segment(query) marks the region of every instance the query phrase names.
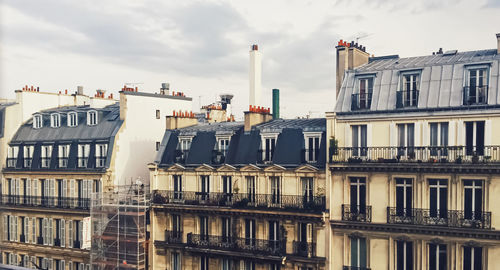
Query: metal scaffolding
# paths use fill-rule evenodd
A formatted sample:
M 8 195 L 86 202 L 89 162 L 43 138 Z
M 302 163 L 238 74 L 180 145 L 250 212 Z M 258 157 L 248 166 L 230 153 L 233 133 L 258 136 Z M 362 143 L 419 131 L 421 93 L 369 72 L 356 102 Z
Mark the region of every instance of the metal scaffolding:
M 148 240 L 146 227 L 149 208 L 149 187 L 137 184 L 133 184 L 128 186 L 119 186 L 108 192 L 96 193 L 92 195 L 91 212 L 92 235 L 91 244 L 91 260 L 93 269 L 109 270 L 122 269 L 147 269 L 147 260 Z

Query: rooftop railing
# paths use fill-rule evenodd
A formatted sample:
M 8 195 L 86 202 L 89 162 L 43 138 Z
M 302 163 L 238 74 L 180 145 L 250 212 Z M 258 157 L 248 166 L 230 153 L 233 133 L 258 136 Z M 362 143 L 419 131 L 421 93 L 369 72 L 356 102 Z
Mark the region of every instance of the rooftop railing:
M 189 233 L 187 236 L 187 245 L 193 247 L 208 248 L 212 249 L 225 250 L 249 253 L 258 253 L 266 255 L 274 255 L 278 256 L 286 254 L 286 239 L 282 240 L 269 240 L 250 238 L 245 238 L 222 236 L 195 234 Z
M 176 231 L 166 230 L 165 233 L 165 241 L 166 243 L 175 244 L 181 244 L 182 242 L 183 231 Z
M 396 108 L 414 107 L 418 106 L 418 102 L 419 92 L 418 90 L 401 90 L 396 92 Z
M 500 146 L 481 146 L 477 147 L 467 146 L 429 146 L 419 147 L 416 146 L 412 147 L 338 147 L 330 157 L 330 162 L 335 163 L 341 162 L 358 163 L 372 162 L 385 163 L 411 162 L 428 163 L 446 163 L 450 162 L 461 163 L 496 163 L 500 162 Z
M 236 208 L 252 208 L 275 209 L 301 211 L 320 212 L 325 210 L 326 204 L 325 196 L 286 195 L 272 194 L 234 193 L 201 192 L 183 191 L 177 191 L 155 190 L 152 195 L 152 203 L 163 204 L 205 205 L 214 206 L 224 206 Z
M 488 88 L 487 84 L 482 86 L 465 86 L 463 89 L 463 105 L 478 105 L 487 104 L 488 94 Z
M 370 93 L 352 94 L 351 107 L 352 112 L 353 111 L 358 110 L 363 110 L 370 109 L 371 105 L 372 97 L 372 93 L 368 92 Z
M 368 205 L 355 205 L 343 204 L 342 207 L 342 220 L 345 221 L 366 222 L 370 223 L 372 219 L 372 207 Z
M 76 198 L 58 197 L 36 196 L 14 195 L 0 195 L 0 204 L 5 205 L 12 206 L 35 207 L 55 208 L 74 209 L 79 209 L 86 210 L 90 209 L 90 199 L 86 198 Z
M 441 211 L 426 209 L 415 208 L 409 209 L 405 209 L 393 207 L 387 207 L 387 223 L 396 224 L 425 225 L 423 226 L 439 226 L 463 228 L 484 229 L 491 229 L 491 212 L 468 211 L 470 212 L 459 210 L 453 210 Z
M 370 268 L 366 267 L 350 266 L 343 266 L 343 270 L 371 270 Z
M 293 254 L 296 255 L 303 257 L 316 257 L 316 243 L 303 241 L 293 241 Z

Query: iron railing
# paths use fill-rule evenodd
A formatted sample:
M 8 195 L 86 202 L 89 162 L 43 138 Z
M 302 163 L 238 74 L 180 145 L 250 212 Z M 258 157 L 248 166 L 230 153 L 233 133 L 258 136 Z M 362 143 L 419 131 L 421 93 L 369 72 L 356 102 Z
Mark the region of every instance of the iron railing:
M 296 255 L 303 257 L 316 257 L 316 243 L 309 242 L 303 241 L 293 241 L 293 254 Z
M 162 204 L 174 204 L 197 205 L 224 206 L 238 208 L 262 208 L 267 209 L 269 208 L 276 209 L 320 212 L 325 210 L 326 204 L 325 196 L 311 196 L 289 195 L 267 194 L 228 193 L 180 191 L 155 190 L 152 194 L 152 199 L 153 203 Z
M 249 238 L 243 238 L 222 236 L 204 235 L 188 233 L 187 236 L 187 245 L 193 247 L 208 248 L 222 250 L 226 250 L 242 252 L 258 253 L 266 255 L 276 255 L 278 256 L 286 254 L 286 239 L 280 240 L 268 240 Z
M 319 158 L 320 150 L 322 149 L 304 149 L 303 148 L 301 158 L 302 156 L 302 163 L 317 163 Z
M 7 158 L 7 167 L 14 168 L 12 167 L 16 167 L 17 163 L 17 158 Z
M 370 162 L 391 163 L 406 162 L 431 163 L 446 163 L 450 162 L 461 163 L 496 163 L 500 162 L 500 146 L 428 146 L 420 147 L 415 146 L 411 147 L 340 147 L 336 149 L 330 157 L 330 163 L 340 162 L 359 163 Z
M 463 89 L 463 105 L 476 105 L 487 104 L 488 102 L 488 85 L 485 85 L 481 86 L 465 86 Z
M 372 218 L 372 207 L 368 205 L 355 205 L 343 204 L 342 207 L 342 220 L 346 221 L 367 222 L 371 222 Z
M 441 226 L 462 228 L 485 229 L 491 229 L 491 212 L 477 212 L 472 211 L 468 212 L 460 210 L 436 211 L 437 210 L 415 208 L 409 209 L 404 209 L 393 207 L 387 207 L 387 223 L 396 224 L 424 225 L 427 226 Z
M 30 168 L 32 164 L 32 158 L 24 158 L 24 168 Z
M 106 160 L 106 156 L 97 156 L 96 159 L 96 166 L 97 168 L 101 168 L 105 166 Z
M 175 155 L 174 160 L 175 163 L 185 163 L 187 159 L 189 154 L 189 150 L 179 150 L 179 149 L 175 151 Z
M 366 267 L 350 266 L 343 266 L 343 270 L 371 270 L 370 268 Z
M 182 240 L 183 232 L 181 231 L 177 231 L 165 230 L 165 241 L 166 243 L 175 244 L 179 244 L 183 243 L 183 238 Z
M 396 98 L 397 96 L 396 103 L 396 107 L 399 108 L 410 107 L 414 107 L 418 106 L 418 102 L 419 92 L 418 90 L 401 90 L 396 92 Z
M 88 164 L 88 157 L 78 157 L 78 167 L 81 168 L 87 168 Z
M 356 94 L 352 94 L 351 107 L 351 111 L 360 110 L 370 109 L 371 105 L 372 98 L 372 94 L 373 93 L 369 92 L 368 93 Z
M 59 162 L 58 167 L 61 168 L 66 168 L 68 164 L 68 158 L 61 157 L 59 158 L 58 159 L 58 164 Z
M 37 196 L 13 195 L 0 195 L 0 204 L 4 205 L 15 206 L 45 207 L 52 208 L 68 208 L 88 210 L 90 207 L 90 198 L 75 198 L 59 197 Z
M 225 158 L 227 153 L 227 150 L 213 150 L 212 153 L 212 164 L 222 164 L 225 162 Z
M 44 168 L 49 168 L 50 166 L 50 159 L 52 158 L 43 157 L 45 158 L 41 158 L 41 167 Z

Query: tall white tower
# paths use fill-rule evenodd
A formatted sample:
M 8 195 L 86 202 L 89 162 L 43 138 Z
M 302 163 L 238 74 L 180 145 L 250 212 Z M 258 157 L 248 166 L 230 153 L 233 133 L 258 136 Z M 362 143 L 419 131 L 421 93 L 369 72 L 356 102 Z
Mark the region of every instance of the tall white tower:
M 256 106 L 260 106 L 261 98 L 261 92 L 262 64 L 262 56 L 258 49 L 258 45 L 252 45 L 250 52 L 249 75 L 249 105 Z

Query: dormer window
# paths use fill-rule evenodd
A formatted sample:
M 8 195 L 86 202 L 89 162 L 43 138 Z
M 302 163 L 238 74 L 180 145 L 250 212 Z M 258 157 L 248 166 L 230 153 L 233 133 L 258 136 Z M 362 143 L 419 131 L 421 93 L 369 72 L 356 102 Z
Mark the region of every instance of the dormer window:
M 74 127 L 78 125 L 78 116 L 76 112 L 70 112 L 69 114 L 68 112 L 67 122 L 69 127 Z
M 43 127 L 43 119 L 42 115 L 38 114 L 33 116 L 33 128 L 38 129 Z
M 41 150 L 41 167 L 44 168 L 49 168 L 50 166 L 50 162 L 52 154 L 52 146 L 50 145 L 42 145 Z
M 59 168 L 66 168 L 68 163 L 69 153 L 69 145 L 67 144 L 65 145 L 59 145 L 58 154 Z
M 189 151 L 191 145 L 192 137 L 180 137 L 177 149 L 176 157 L 175 158 L 177 163 L 181 163 L 186 161 Z
M 87 125 L 91 126 L 96 125 L 97 125 L 98 116 L 97 111 L 96 111 L 92 110 L 94 111 L 89 111 L 87 114 Z
M 420 73 L 416 72 L 402 72 L 401 77 L 400 90 L 397 91 L 397 97 L 396 106 L 397 108 L 410 107 L 414 107 L 418 105 L 419 88 L 420 80 Z
M 306 133 L 304 134 L 305 142 L 305 158 L 306 162 L 313 163 L 318 161 L 320 145 L 321 137 L 321 133 Z
M 463 94 L 463 104 L 468 105 L 487 104 L 488 92 L 488 66 L 480 65 L 478 66 L 473 66 L 467 67 L 466 74 L 466 79 Z
M 365 76 L 357 78 L 356 83 L 357 81 L 355 92 L 352 96 L 351 110 L 359 110 L 370 109 L 372 97 L 374 76 Z
M 221 137 L 217 138 L 218 142 L 217 141 L 218 151 L 219 151 L 225 156 L 229 146 L 230 140 L 230 138 L 228 137 Z
M 34 149 L 34 145 L 26 145 L 28 146 L 24 146 L 24 167 L 26 168 L 30 168 L 32 164 L 33 155 Z
M 90 145 L 88 144 L 79 144 L 78 147 L 78 167 L 81 168 L 87 168 L 89 155 L 90 151 Z
M 60 114 L 58 113 L 55 113 L 51 114 L 50 118 L 51 122 L 51 126 L 52 128 L 56 128 L 60 127 Z
M 10 146 L 8 150 L 7 162 L 7 166 L 12 168 L 15 167 L 17 162 L 18 156 L 19 147 L 17 146 Z
M 262 150 L 262 160 L 264 163 L 268 163 L 272 161 L 276 143 L 277 135 L 278 134 L 264 134 L 266 135 L 262 135 L 262 139 L 261 143 L 262 147 L 261 152 Z
M 107 144 L 96 144 L 96 167 L 101 168 L 105 166 L 107 154 Z

